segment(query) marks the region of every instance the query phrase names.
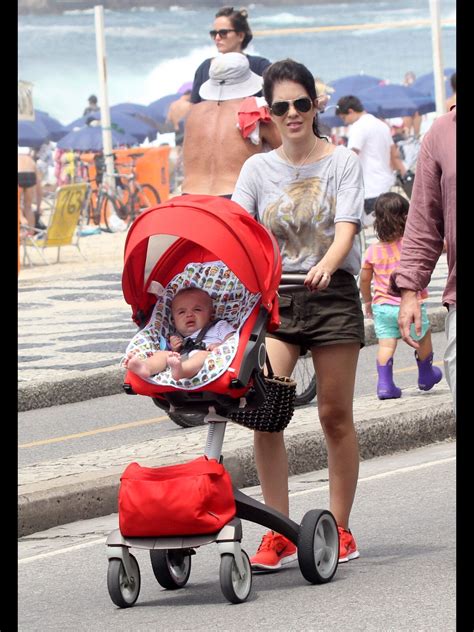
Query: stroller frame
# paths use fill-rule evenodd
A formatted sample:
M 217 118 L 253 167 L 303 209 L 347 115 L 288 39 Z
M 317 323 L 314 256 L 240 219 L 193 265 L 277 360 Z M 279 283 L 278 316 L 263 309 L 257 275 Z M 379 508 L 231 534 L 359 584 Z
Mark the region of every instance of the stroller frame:
M 281 261 L 277 244 L 272 236 L 235 203 L 210 196 L 196 196 L 188 195 L 150 209 L 136 219 L 127 236 L 123 281 L 124 297 L 133 307 L 133 319 L 140 325 L 150 316 L 152 305 L 147 289 L 155 270 L 166 269 L 163 286 L 179 271 L 180 254 L 186 250 L 186 255 L 195 256 L 196 244 L 225 262 L 230 257 L 224 235 L 231 232 L 233 239 L 233 256 L 246 279 L 246 287 L 252 292 L 261 291 L 261 303 L 248 324 L 246 345 L 241 354 L 238 372 L 231 381 L 230 388 L 235 390 L 232 396 L 216 389 L 210 393 L 206 388 L 192 396 L 175 389 L 168 390 L 163 396 L 157 397 L 139 384 L 139 392 L 151 397 L 156 405 L 169 411 L 188 406 L 190 410 L 202 410 L 207 413 L 204 421 L 209 425 L 204 453 L 207 458 L 222 461 L 222 450 L 228 415 L 245 401 L 245 408 L 259 406 L 265 394 L 262 375 L 266 357 L 265 342 L 266 325 L 275 320 L 275 296 L 278 289 L 301 289 L 304 278 L 299 275 L 281 275 Z M 337 569 L 339 554 L 339 535 L 336 522 L 331 512 L 324 509 L 308 510 L 299 525 L 283 514 L 248 496 L 234 486 L 233 491 L 236 507 L 236 516 L 216 533 L 201 535 L 181 535 L 170 537 L 124 537 L 117 528 L 105 540 L 108 563 L 107 583 L 109 594 L 114 604 L 121 608 L 133 606 L 138 598 L 141 582 L 139 564 L 129 549 L 136 548 L 149 550 L 154 575 L 161 587 L 172 590 L 183 588 L 189 579 L 192 557 L 200 546 L 217 542 L 220 557 L 220 584 L 224 597 L 232 603 L 243 603 L 250 594 L 252 586 L 252 571 L 248 555 L 241 547 L 243 533 L 241 520 L 251 521 L 283 535 L 296 545 L 299 566 L 304 579 L 313 584 L 323 584 L 331 581 Z M 161 256 L 151 269 L 145 262 L 147 239 L 153 234 L 166 236 Z M 193 211 L 203 211 L 213 228 L 197 234 L 200 225 Z M 136 381 L 124 385 L 125 391 L 133 395 Z M 169 245 L 169 236 L 178 235 L 179 240 Z M 173 206 L 173 217 L 166 212 Z M 142 269 L 146 269 L 144 286 Z
M 236 516 L 216 534 L 166 537 L 124 537 L 117 528 L 107 537 L 106 544 L 109 563 L 107 581 L 110 598 L 118 607 L 125 608 L 133 606 L 139 595 L 141 582 L 138 562 L 130 552 L 130 548 L 149 549 L 153 571 L 159 584 L 166 589 L 178 589 L 184 587 L 189 578 L 191 569 L 191 556 L 195 554 L 195 549 L 207 544 L 216 543 L 221 560 L 219 576 L 222 593 L 231 603 L 240 603 L 245 601 L 251 593 L 252 583 L 252 572 L 248 556 L 241 546 L 243 534 L 241 519 L 251 521 L 282 534 L 297 546 L 298 563 L 303 577 L 312 584 L 323 584 L 331 581 L 337 569 L 339 552 L 339 534 L 334 517 L 328 510 L 312 509 L 305 514 L 300 525 L 281 513 L 246 495 L 234 486 L 233 490 L 236 506 Z M 223 460 L 221 455 L 227 419 L 217 413 L 211 405 L 205 420 L 209 425 L 204 454 L 210 459 Z

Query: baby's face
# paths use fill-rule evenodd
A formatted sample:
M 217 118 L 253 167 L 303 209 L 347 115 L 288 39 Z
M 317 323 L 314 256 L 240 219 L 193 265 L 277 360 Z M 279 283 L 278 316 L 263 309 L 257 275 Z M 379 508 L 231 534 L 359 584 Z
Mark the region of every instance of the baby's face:
M 201 292 L 198 291 L 194 292 L 187 292 L 178 296 L 173 300 L 172 309 L 172 314 L 175 326 L 178 332 L 185 337 L 190 335 L 203 327 L 210 321 L 212 314 L 212 302 L 209 296 Z

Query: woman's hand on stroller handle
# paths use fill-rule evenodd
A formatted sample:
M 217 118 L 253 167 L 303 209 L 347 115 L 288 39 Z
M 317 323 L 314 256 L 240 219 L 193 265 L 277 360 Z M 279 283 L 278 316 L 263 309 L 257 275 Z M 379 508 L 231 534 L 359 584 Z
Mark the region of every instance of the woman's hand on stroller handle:
M 305 285 L 305 280 L 307 275 L 304 273 L 282 273 L 279 286 L 279 292 L 295 292 L 304 291 L 308 289 Z

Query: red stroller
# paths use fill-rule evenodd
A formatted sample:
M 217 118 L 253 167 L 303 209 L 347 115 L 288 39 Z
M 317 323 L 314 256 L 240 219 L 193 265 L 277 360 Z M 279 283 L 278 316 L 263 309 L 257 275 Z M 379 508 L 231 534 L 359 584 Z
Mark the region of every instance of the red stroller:
M 150 396 L 156 405 L 165 410 L 206 411 L 209 428 L 204 454 L 208 459 L 220 462 L 226 422 L 261 406 L 265 399 L 266 387 L 263 371 L 266 362 L 265 331 L 278 327 L 278 303 L 276 296 L 281 278 L 281 262 L 278 245 L 272 235 L 235 202 L 213 196 L 185 195 L 149 209 L 135 220 L 127 235 L 122 283 L 125 300 L 132 306 L 134 320 L 141 328 L 129 346 L 144 357 L 160 347 L 160 336 L 166 336 L 170 322 L 170 302 L 177 290 L 187 286 L 197 286 L 208 291 L 214 301 L 216 315 L 230 321 L 236 332 L 225 345 L 221 357 L 209 358 L 196 377 L 179 384 L 165 374 L 145 380 L 128 370 L 123 387 L 127 393 Z M 308 511 L 299 525 L 282 514 L 249 497 L 234 487 L 236 516 L 216 533 L 167 537 L 125 537 L 118 528 L 107 538 L 108 586 L 111 599 L 118 607 L 130 607 L 136 602 L 140 589 L 140 574 L 137 561 L 129 550 L 133 547 L 148 549 L 154 574 L 159 584 L 168 589 L 182 588 L 188 580 L 191 568 L 191 557 L 199 546 L 216 541 L 221 556 L 220 582 L 223 595 L 233 603 L 245 602 L 251 590 L 252 574 L 248 556 L 241 548 L 242 530 L 241 519 L 249 520 L 284 535 L 297 545 L 299 567 L 305 579 L 314 584 L 328 583 L 335 574 L 338 563 L 339 541 L 336 521 L 329 511 L 316 509 Z M 297 281 L 287 277 L 285 283 Z

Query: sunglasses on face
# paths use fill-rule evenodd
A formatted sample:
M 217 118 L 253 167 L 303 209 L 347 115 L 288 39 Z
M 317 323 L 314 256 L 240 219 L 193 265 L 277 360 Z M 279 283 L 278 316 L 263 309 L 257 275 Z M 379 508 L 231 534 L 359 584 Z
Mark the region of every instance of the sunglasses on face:
M 309 112 L 312 106 L 312 100 L 308 97 L 302 97 L 295 100 L 277 101 L 273 103 L 270 109 L 272 113 L 276 116 L 283 116 L 288 112 L 291 104 L 299 113 L 305 113 Z
M 236 30 L 234 29 L 220 29 L 218 30 L 210 30 L 209 33 L 212 39 L 215 39 L 219 34 L 220 38 L 225 39 L 230 32 L 236 32 Z

